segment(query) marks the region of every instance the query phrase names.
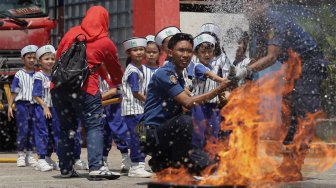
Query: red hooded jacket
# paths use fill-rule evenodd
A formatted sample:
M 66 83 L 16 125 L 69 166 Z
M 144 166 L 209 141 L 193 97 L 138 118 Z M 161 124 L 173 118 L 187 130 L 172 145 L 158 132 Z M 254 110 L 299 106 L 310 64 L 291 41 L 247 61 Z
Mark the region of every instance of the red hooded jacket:
M 56 59 L 58 59 L 63 52 L 68 49 L 70 45 L 74 42 L 75 37 L 80 34 L 84 34 L 87 40 L 86 45 L 86 51 L 87 59 L 90 69 L 95 65 L 103 63 L 95 73 L 90 75 L 88 79 L 86 84 L 83 86 L 82 90 L 92 95 L 96 94 L 98 90 L 98 76 L 100 75 L 103 79 L 108 81 L 108 82 L 111 87 L 115 87 L 121 83 L 123 72 L 122 68 L 118 60 L 117 49 L 115 45 L 108 35 L 108 28 L 109 18 L 108 13 L 106 9 L 100 6 L 92 6 L 87 12 L 85 17 L 84 17 L 80 26 L 76 26 L 72 28 L 65 34 L 60 43 L 57 50 Z M 109 74 L 111 79 L 108 79 L 108 74 Z

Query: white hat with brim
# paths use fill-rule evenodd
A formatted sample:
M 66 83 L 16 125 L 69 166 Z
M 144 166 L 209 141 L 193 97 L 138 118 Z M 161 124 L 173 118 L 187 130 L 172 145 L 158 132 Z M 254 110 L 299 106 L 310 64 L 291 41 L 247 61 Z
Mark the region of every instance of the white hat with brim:
M 38 47 L 35 45 L 29 45 L 25 46 L 24 48 L 22 48 L 21 52 L 21 56 L 22 58 L 25 54 L 30 53 L 35 53 L 37 51 Z
M 147 42 L 147 43 L 150 42 L 155 42 L 155 36 L 153 35 L 148 35 L 146 36 Z
M 132 37 L 134 38 L 131 38 L 123 42 L 123 46 L 126 52 L 129 49 L 137 47 L 145 47 L 146 49 L 147 44 L 147 40 L 144 38 Z
M 165 39 L 170 36 L 172 36 L 176 34 L 177 33 L 181 33 L 181 30 L 174 26 L 169 26 L 171 27 L 167 27 L 158 32 L 155 37 L 155 42 L 160 46 L 162 46 L 162 44 L 164 40 Z
M 213 45 L 215 45 L 216 41 L 214 37 L 208 34 L 205 33 L 201 34 L 195 37 L 193 41 L 194 41 L 194 51 L 196 47 L 201 44 L 205 42 L 208 42 L 212 44 Z
M 56 52 L 55 48 L 51 45 L 47 45 L 40 47 L 36 52 L 36 58 L 39 59 L 40 59 L 40 57 L 46 53 L 51 53 L 55 54 Z
M 205 23 L 207 24 L 203 24 L 200 29 L 200 33 L 207 32 L 214 33 L 219 39 L 221 35 L 221 30 L 219 26 L 213 23 Z

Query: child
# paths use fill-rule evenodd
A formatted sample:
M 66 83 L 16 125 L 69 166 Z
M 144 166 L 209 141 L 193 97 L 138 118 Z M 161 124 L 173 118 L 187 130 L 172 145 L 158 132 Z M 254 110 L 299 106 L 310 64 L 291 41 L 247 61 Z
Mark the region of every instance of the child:
M 34 145 L 34 141 L 33 134 L 34 136 L 33 118 L 33 102 L 32 93 L 33 85 L 34 65 L 36 61 L 35 53 L 38 47 L 34 45 L 29 45 L 24 47 L 21 51 L 21 57 L 24 67 L 16 73 L 11 85 L 11 96 L 8 102 L 8 119 L 14 118 L 12 106 L 15 99 L 16 112 L 15 115 L 16 119 L 17 133 L 17 139 L 16 139 L 18 155 L 17 162 L 18 167 L 32 166 L 36 166 L 36 160 L 33 158 L 32 153 Z
M 128 129 L 121 115 L 121 98 L 118 93 L 120 89 L 110 87 L 106 80 L 105 80 L 100 77 L 99 80 L 99 89 L 102 96 L 102 100 L 106 100 L 114 96 L 120 99 L 118 103 L 104 106 L 105 115 L 106 113 L 104 128 L 104 143 L 103 158 L 104 166 L 109 168 L 108 157 L 109 152 L 112 146 L 112 139 L 117 144 L 117 148 L 120 152 L 122 156 L 121 167 L 121 173 L 128 173 L 130 166 L 130 159 L 128 153 L 128 146 L 129 140 Z
M 207 23 L 202 25 L 200 30 L 202 34 L 203 33 L 206 33 L 212 35 L 215 39 L 216 41 L 214 55 L 215 62 L 213 63 L 214 71 L 217 72 L 218 75 L 224 78 L 227 78 L 229 74 L 230 68 L 232 64 L 231 62 L 225 53 L 224 50 L 222 52 L 220 41 L 221 34 L 221 30 L 218 25 L 217 25 L 213 23 Z
M 143 64 L 144 82 L 144 90 L 146 94 L 147 92 L 147 88 L 152 76 L 154 73 L 159 67 L 159 60 L 161 53 L 160 47 L 158 45 L 155 41 L 153 35 L 148 35 L 147 37 L 146 35 L 147 42 L 146 53 L 146 57 L 145 55 L 146 62 L 144 66 Z
M 225 79 L 218 76 L 214 70 L 213 65 L 214 49 L 216 41 L 214 37 L 208 34 L 201 34 L 194 38 L 194 52 L 200 62 L 195 63 L 193 74 L 193 88 L 192 96 L 200 95 L 209 91 L 217 87 L 217 83 L 225 81 Z M 193 146 L 196 148 L 203 149 L 206 140 L 205 135 L 209 138 L 210 136 L 217 139 L 220 126 L 220 120 L 221 116 L 217 107 L 217 102 L 216 98 L 199 105 L 195 106 L 192 110 L 192 117 L 195 123 L 194 128 L 194 132 L 192 140 Z
M 130 147 L 131 167 L 128 174 L 129 177 L 150 177 L 151 173 L 147 172 L 145 169 L 145 155 L 141 151 L 139 144 L 139 141 L 135 132 L 135 128 L 141 118 L 144 111 L 143 107 L 145 99 L 143 83 L 144 83 L 144 78 L 141 61 L 142 61 L 145 55 L 145 49 L 147 45 L 147 40 L 144 38 L 132 38 L 123 42 L 124 48 L 131 62 L 127 67 L 124 73 L 122 80 L 122 93 L 123 97 L 122 102 L 122 115 L 124 119 L 130 133 Z
M 36 57 L 40 66 L 40 71 L 35 73 L 34 78 L 34 82 L 32 94 L 34 99 L 37 103 L 35 105 L 34 112 L 36 124 L 35 125 L 35 140 L 37 148 L 37 152 L 39 156 L 39 159 L 35 169 L 36 170 L 44 172 L 54 170 L 52 169 L 58 170 L 59 168 L 57 163 L 51 159 L 51 154 L 56 151 L 58 138 L 59 128 L 59 124 L 56 112 L 52 105 L 51 99 L 50 88 L 51 74 L 52 68 L 55 63 L 55 50 L 53 46 L 49 45 L 46 45 L 39 48 L 36 52 Z

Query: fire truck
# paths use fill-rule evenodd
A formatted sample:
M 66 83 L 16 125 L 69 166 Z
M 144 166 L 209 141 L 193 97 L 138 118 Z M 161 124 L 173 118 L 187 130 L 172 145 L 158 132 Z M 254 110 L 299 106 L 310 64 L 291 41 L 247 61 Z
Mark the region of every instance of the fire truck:
M 7 101 L 10 95 L 10 83 L 16 72 L 18 70 L 23 66 L 21 62 L 21 56 L 20 52 L 23 47 L 30 44 L 41 46 L 50 43 L 50 34 L 52 29 L 56 27 L 56 22 L 50 19 L 48 15 L 49 14 L 47 0 L 0 0 L 0 76 L 0 144 L 0 150 L 3 149 L 14 148 L 13 146 L 15 137 L 13 129 L 15 128 L 14 121 L 8 122 L 6 112 Z

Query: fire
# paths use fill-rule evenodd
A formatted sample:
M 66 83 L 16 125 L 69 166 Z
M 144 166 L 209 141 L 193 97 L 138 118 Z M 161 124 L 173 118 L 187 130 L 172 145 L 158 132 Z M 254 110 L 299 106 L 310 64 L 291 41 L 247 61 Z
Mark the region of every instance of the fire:
M 262 183 L 285 182 L 302 180 L 301 169 L 306 156 L 310 145 L 310 150 L 314 152 L 314 156 L 322 156 L 328 160 L 319 161 L 305 161 L 311 167 L 320 171 L 325 170 L 330 167 L 336 162 L 336 153 L 335 148 L 331 148 L 326 144 L 321 142 L 317 144 L 309 144 L 314 135 L 314 130 L 317 118 L 321 117 L 322 113 L 308 114 L 306 118 L 298 120 L 297 133 L 292 144 L 285 148 L 282 144 L 282 142 L 287 133 L 290 119 L 290 108 L 286 101 L 281 100 L 283 97 L 291 92 L 294 86 L 294 81 L 300 77 L 301 71 L 301 61 L 298 55 L 290 50 L 290 57 L 287 63 L 284 63 L 280 71 L 265 76 L 259 80 L 248 83 L 241 87 L 234 90 L 230 96 L 228 104 L 222 109 L 221 114 L 225 118 L 221 125 L 221 130 L 232 130 L 229 140 L 220 140 L 216 146 L 210 144 L 206 146 L 206 150 L 210 153 L 216 153 L 220 158 L 219 164 L 209 167 L 202 172 L 204 179 L 197 184 L 204 185 L 254 185 Z M 185 168 L 173 169 L 169 168 L 157 174 L 157 178 L 159 182 L 168 182 L 178 184 L 188 184 L 195 183 Z

